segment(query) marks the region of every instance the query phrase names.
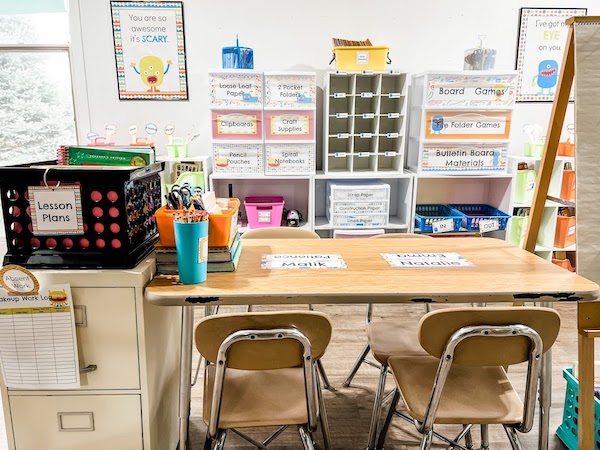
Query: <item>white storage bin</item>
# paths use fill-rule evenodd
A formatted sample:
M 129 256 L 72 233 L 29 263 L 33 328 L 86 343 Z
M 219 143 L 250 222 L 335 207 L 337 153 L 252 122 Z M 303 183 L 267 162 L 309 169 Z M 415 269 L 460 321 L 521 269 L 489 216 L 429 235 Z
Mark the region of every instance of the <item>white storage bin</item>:
M 314 174 L 316 170 L 315 162 L 316 152 L 316 145 L 314 142 L 296 143 L 273 143 L 267 142 L 265 145 L 265 174 L 281 175 L 282 174 Z
M 261 174 L 264 172 L 263 165 L 264 151 L 262 143 L 235 143 L 213 142 L 213 172 L 218 173 L 245 174 Z
M 327 180 L 327 188 L 328 196 L 332 202 L 343 201 L 357 201 L 359 202 L 384 201 L 389 203 L 390 195 L 390 185 L 379 180 Z
M 261 110 L 263 106 L 263 73 L 258 71 L 246 70 L 225 70 L 221 71 L 214 71 L 209 73 L 209 85 L 210 107 L 224 109 L 228 108 L 239 109 L 239 108 Z
M 515 100 L 517 74 L 513 71 L 473 71 L 471 72 L 428 72 L 416 75 L 412 77 L 413 104 L 420 104 L 427 108 L 451 108 L 455 109 L 468 108 L 513 109 Z
M 389 217 L 387 214 L 377 214 L 355 215 L 350 215 L 343 214 L 339 215 L 331 215 L 329 218 L 330 224 L 335 227 L 346 228 L 354 228 L 356 227 L 361 228 L 384 227 L 388 225 Z
M 265 89 L 265 100 L 264 105 L 266 109 L 316 109 L 316 73 L 312 72 L 290 72 L 286 73 L 278 72 L 266 72 L 264 75 Z

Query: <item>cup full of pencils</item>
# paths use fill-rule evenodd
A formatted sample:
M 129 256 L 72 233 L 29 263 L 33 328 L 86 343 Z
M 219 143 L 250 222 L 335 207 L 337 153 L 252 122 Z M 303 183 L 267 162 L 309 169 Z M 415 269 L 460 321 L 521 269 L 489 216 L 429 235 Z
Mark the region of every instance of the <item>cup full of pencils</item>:
M 179 275 L 181 284 L 196 284 L 206 281 L 207 274 L 209 214 L 204 210 L 183 210 L 174 214 L 174 233 Z

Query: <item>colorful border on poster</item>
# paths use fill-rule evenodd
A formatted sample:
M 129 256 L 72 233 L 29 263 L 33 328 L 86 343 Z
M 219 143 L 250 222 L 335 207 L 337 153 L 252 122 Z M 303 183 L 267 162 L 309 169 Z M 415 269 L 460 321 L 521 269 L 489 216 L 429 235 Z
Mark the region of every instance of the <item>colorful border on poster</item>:
M 188 100 L 183 11 L 183 2 L 111 1 L 111 7 L 119 100 Z M 144 80 L 145 71 L 150 67 L 160 72 L 155 77 Z M 171 74 L 176 74 L 176 80 Z M 165 80 L 167 73 L 170 77 Z M 152 66 L 153 63 L 159 67 Z
M 562 62 L 567 35 L 568 26 L 564 23 L 567 18 L 575 16 L 585 16 L 588 8 L 520 8 L 520 14 L 519 33 L 516 59 L 517 81 L 516 102 L 549 102 L 553 101 Z M 572 92 L 569 100 L 574 100 Z

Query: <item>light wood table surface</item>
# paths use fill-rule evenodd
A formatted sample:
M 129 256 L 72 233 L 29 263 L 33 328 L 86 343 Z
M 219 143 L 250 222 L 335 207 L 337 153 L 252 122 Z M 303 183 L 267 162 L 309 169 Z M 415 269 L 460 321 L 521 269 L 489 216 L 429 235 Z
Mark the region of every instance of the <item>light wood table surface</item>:
M 483 238 L 440 238 L 425 240 L 393 239 L 245 240 L 238 269 L 232 273 L 209 274 L 206 282 L 198 285 L 180 285 L 176 276 L 158 275 L 146 288 L 145 297 L 153 304 L 167 306 L 184 306 L 184 330 L 182 337 L 182 384 L 180 437 L 187 435 L 193 318 L 193 306 L 265 304 L 391 303 L 410 302 L 451 302 L 455 303 L 580 301 L 588 313 L 600 303 L 586 303 L 597 299 L 599 285 L 499 239 Z M 264 254 L 340 254 L 347 265 L 347 269 L 292 269 L 270 270 L 261 268 L 261 259 Z M 473 264 L 473 267 L 393 268 L 381 257 L 381 253 L 457 253 Z M 594 320 L 584 320 L 587 315 L 580 311 L 579 316 L 580 397 L 589 396 L 593 408 L 593 338 L 585 337 L 582 330 L 596 327 Z M 580 410 L 580 426 L 586 412 Z M 187 448 L 182 438 L 179 449 Z M 592 449 L 592 445 L 583 445 L 582 449 Z M 585 360 L 591 356 L 592 362 Z

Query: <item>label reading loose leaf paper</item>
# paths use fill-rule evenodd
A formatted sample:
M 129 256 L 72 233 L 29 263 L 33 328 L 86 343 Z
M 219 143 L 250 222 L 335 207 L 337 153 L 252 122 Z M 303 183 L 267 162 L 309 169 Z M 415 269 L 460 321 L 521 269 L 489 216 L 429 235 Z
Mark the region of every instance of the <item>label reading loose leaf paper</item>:
M 341 255 L 334 254 L 267 254 L 262 255 L 261 266 L 264 269 L 335 269 L 348 268 Z
M 437 267 L 441 268 L 446 267 L 474 267 L 474 265 L 466 260 L 460 255 L 456 253 L 381 253 L 381 256 L 394 268 L 426 268 Z

